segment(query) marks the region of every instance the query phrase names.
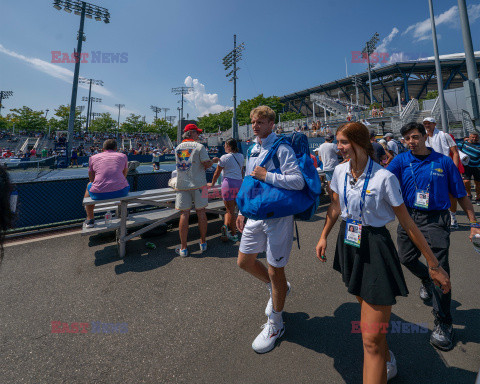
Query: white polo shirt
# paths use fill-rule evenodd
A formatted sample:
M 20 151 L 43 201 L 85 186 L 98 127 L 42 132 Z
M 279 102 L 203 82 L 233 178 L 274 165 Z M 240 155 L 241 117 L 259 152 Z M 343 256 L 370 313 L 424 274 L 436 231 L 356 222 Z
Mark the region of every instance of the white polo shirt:
M 450 135 L 446 133 L 435 128 L 432 137 L 427 135 L 426 146 L 432 148 L 436 152 L 440 153 L 448 157 L 450 153 L 450 148 L 456 146 L 455 142 Z
M 395 216 L 392 207 L 397 207 L 404 203 L 399 182 L 395 175 L 381 166 L 377 163 L 373 161 L 372 173 L 368 185 L 365 198 L 365 202 L 362 213 L 362 224 L 375 227 L 381 227 L 394 220 Z M 341 216 L 344 221 L 348 218 L 344 197 L 345 174 L 347 173 L 347 196 L 349 212 L 354 220 L 359 218 L 361 195 L 369 164 L 373 160 L 369 159 L 363 173 L 353 187 L 350 182 L 354 180 L 350 170 L 350 161 L 346 163 L 341 164 L 335 168 L 330 186 L 333 191 L 339 195 L 341 211 Z

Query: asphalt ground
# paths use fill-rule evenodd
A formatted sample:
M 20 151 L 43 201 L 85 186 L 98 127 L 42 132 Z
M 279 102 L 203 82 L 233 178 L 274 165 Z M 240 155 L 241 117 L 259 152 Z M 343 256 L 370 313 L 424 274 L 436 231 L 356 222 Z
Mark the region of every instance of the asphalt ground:
M 293 289 L 286 302 L 284 317 L 287 331 L 274 350 L 264 355 L 257 355 L 250 346 L 266 320 L 264 309 L 269 296 L 265 286 L 236 266 L 238 246 L 221 242 L 219 236 L 221 220 L 213 218 L 208 227 L 208 251 L 202 255 L 198 250 L 198 227 L 192 223 L 189 235 L 190 258 L 176 257 L 174 249 L 179 243 L 177 230 L 145 239 L 137 238 L 128 243 L 126 259 L 118 259 L 112 235 L 82 237 L 78 234 L 8 244 L 0 271 L 0 334 L 1 340 L 0 383 L 330 383 L 362 383 L 362 334 L 352 332 L 352 322 L 360 319 L 360 308 L 354 297 L 348 294 L 339 274 L 332 269 L 334 246 L 338 230 L 338 222 L 330 237 L 326 265 L 316 259 L 314 249 L 324 222 L 326 206 L 322 206 L 313 222 L 298 222 L 301 249 L 294 243 L 286 272 Z M 404 333 L 389 333 L 387 337 L 398 363 L 398 376 L 388 383 L 473 383 L 480 366 L 480 255 L 475 253 L 468 238 L 467 217 L 459 211 L 460 229 L 452 233 L 451 262 L 456 346 L 451 352 L 439 352 L 428 343 L 433 324 L 431 309 L 418 298 L 419 283 L 408 271 L 404 270 L 410 294 L 407 298 L 400 297 L 393 308 L 391 321 L 406 323 Z M 71 323 L 91 323 L 87 333 L 52 333 L 52 322 Z M 411 333 L 407 323 L 427 323 L 429 333 Z M 114 332 L 106 326 L 98 333 L 93 323 L 123 324 Z M 158 245 L 154 251 L 145 247 L 148 240 Z M 396 223 L 389 225 L 394 240 Z

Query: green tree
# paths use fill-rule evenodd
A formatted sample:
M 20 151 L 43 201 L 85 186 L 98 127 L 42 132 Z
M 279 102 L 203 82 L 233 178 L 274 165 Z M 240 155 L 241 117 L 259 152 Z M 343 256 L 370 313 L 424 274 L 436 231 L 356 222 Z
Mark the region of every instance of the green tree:
M 273 109 L 277 113 L 276 122 L 278 122 L 278 114 L 282 112 L 284 105 L 280 101 L 279 97 L 275 96 L 265 97 L 261 94 L 256 97 L 248 100 L 240 101 L 237 110 L 237 120 L 239 125 L 243 125 L 250 124 L 250 113 L 252 109 L 261 105 L 266 105 Z
M 93 120 L 91 120 L 89 126 L 89 130 L 93 132 L 116 132 L 117 125 L 117 121 L 112 118 L 110 114 L 111 113 L 103 113 L 98 117 L 97 117 Z
M 170 137 L 171 140 L 176 140 L 177 130 L 176 126 L 174 126 L 168 122 L 164 119 L 157 119 L 151 124 L 150 124 L 146 127 L 146 131 L 149 132 L 162 135 L 166 135 Z
M 60 105 L 55 111 L 54 116 L 55 114 L 56 118 L 51 118 L 49 121 L 49 125 L 51 129 L 55 131 L 60 130 L 64 131 L 68 130 L 68 124 L 70 112 L 70 105 Z M 81 131 L 82 126 L 87 119 L 81 115 L 81 111 L 77 110 L 75 116 L 74 127 L 74 131 Z
M 121 131 L 123 131 L 129 133 L 145 132 L 147 125 L 147 123 L 143 121 L 141 115 L 136 115 L 132 113 L 125 119 L 125 120 L 121 125 Z
M 218 132 L 219 128 L 222 131 L 228 130 L 232 126 L 233 110 L 228 110 L 219 113 L 206 115 L 198 118 L 198 122 L 197 126 L 205 132 L 209 133 L 212 132 Z
M 12 130 L 13 125 L 12 121 L 8 118 L 6 117 L 0 116 L 0 131 L 6 132 Z
M 428 91 L 424 99 L 426 100 L 435 99 L 438 97 L 438 91 L 436 90 L 431 90 L 433 91 Z
M 289 111 L 289 112 L 282 113 L 281 117 L 281 121 L 283 122 L 300 119 L 305 118 L 305 116 L 296 112 Z
M 47 121 L 44 116 L 44 111 L 35 111 L 28 107 L 24 106 L 19 109 L 9 109 L 12 113 L 7 116 L 7 119 L 14 123 L 15 123 L 15 128 L 21 131 L 33 131 L 37 132 L 41 131 L 45 131 Z

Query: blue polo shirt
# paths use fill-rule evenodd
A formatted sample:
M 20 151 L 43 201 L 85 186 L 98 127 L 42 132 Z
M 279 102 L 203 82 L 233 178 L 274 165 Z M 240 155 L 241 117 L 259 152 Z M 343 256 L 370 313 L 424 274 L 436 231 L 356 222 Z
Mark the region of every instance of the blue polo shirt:
M 467 195 L 461 176 L 458 169 L 450 158 L 432 150 L 430 154 L 426 159 L 421 160 L 412 155 L 411 151 L 405 152 L 396 156 L 388 166 L 387 169 L 396 175 L 400 183 L 405 204 L 408 208 L 421 209 L 414 206 L 416 195 L 416 184 L 419 189 L 426 190 L 430 182 L 429 195 L 429 206 L 428 211 L 437 210 L 447 210 L 450 206 L 449 193 L 456 198 L 461 198 Z

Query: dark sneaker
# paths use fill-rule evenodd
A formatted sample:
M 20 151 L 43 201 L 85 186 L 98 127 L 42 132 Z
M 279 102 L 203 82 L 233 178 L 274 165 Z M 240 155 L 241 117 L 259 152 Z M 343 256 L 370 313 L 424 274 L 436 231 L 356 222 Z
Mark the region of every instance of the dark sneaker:
M 448 325 L 437 320 L 435 320 L 435 326 L 432 333 L 430 337 L 430 343 L 435 347 L 443 351 L 450 351 L 453 347 L 453 341 L 454 333 L 452 325 Z
M 85 220 L 83 226 L 86 228 L 93 228 L 94 226 L 94 219 L 89 219 L 91 220 Z
M 426 301 L 431 299 L 432 297 L 432 293 L 433 285 L 432 283 L 428 283 L 426 284 L 422 284 L 420 288 L 419 295 L 422 300 Z

